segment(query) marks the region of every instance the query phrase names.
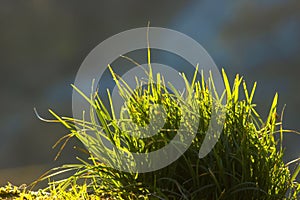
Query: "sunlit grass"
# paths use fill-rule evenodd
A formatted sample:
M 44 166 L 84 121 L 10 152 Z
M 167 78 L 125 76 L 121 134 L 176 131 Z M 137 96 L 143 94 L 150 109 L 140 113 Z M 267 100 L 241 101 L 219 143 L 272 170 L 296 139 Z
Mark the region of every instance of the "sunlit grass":
M 126 83 L 111 70 L 112 75 L 120 90 L 121 96 L 126 99 L 126 105 L 120 114 L 128 113 L 135 123 L 142 126 L 149 123 L 150 104 L 161 104 L 165 108 L 167 119 L 165 125 L 158 134 L 152 137 L 143 139 L 130 136 L 126 132 L 126 126 L 120 129 L 120 124 L 115 115 L 111 97 L 108 94 L 110 106 L 106 107 L 97 93 L 86 96 L 74 85 L 74 89 L 81 93 L 91 106 L 91 117 L 91 121 L 78 120 L 67 117 L 60 117 L 51 110 L 50 111 L 57 120 L 53 120 L 62 124 L 71 132 L 62 139 L 76 137 L 87 146 L 89 161 L 78 158 L 81 164 L 68 164 L 51 170 L 42 176 L 38 181 L 47 180 L 50 186 L 42 191 L 52 196 L 62 198 L 85 199 L 92 197 L 118 199 L 254 199 L 299 199 L 300 184 L 295 181 L 300 169 L 299 160 L 285 164 L 283 161 L 284 149 L 282 145 L 283 134 L 289 131 L 282 128 L 282 118 L 278 117 L 277 104 L 279 95 L 275 94 L 267 119 L 263 120 L 256 111 L 253 100 L 256 82 L 250 91 L 241 77 L 237 75 L 232 86 L 229 83 L 226 73 L 222 70 L 224 83 L 226 90 L 213 99 L 213 77 L 203 77 L 199 82 L 195 79 L 189 81 L 183 74 L 182 76 L 186 84 L 185 93 L 173 89 L 170 93 L 160 74 L 152 74 L 151 65 L 148 70 L 148 82 L 137 82 L 137 88 L 129 88 Z M 170 165 L 157 171 L 143 173 L 119 171 L 110 167 L 119 164 L 117 157 L 122 156 L 102 145 L 103 137 L 125 152 L 150 152 L 161 148 L 171 140 L 179 126 L 183 105 L 179 98 L 189 92 L 191 96 L 192 102 L 198 110 L 191 111 L 191 117 L 197 117 L 200 121 L 196 136 L 188 150 L 176 161 Z M 226 97 L 226 117 L 221 137 L 213 149 L 206 157 L 199 159 L 198 153 L 208 127 L 212 109 L 212 102 L 220 102 Z M 56 176 L 72 171 L 73 175 L 57 180 Z M 109 153 L 108 157 L 100 158 L 93 155 L 99 155 Z M 289 166 L 295 166 L 294 174 L 290 173 Z M 85 134 L 90 130 L 95 134 Z M 146 83 L 149 87 L 140 87 Z
M 48 111 L 57 119 L 43 121 L 60 123 L 66 127 L 69 133 L 62 137 L 55 146 L 61 144 L 59 155 L 70 138 L 74 137 L 78 139 L 86 146 L 87 160 L 78 158 L 80 162 L 76 164 L 67 164 L 50 170 L 40 177 L 33 185 L 41 181 L 48 181 L 48 187 L 36 192 L 31 191 L 28 187 L 21 188 L 9 185 L 0 189 L 0 198 L 35 199 L 191 199 L 198 200 L 217 199 L 221 200 L 228 199 L 260 199 L 267 200 L 290 199 L 299 199 L 300 191 L 300 185 L 296 180 L 300 167 L 299 159 L 287 163 L 283 163 L 284 149 L 282 145 L 284 132 L 294 132 L 283 129 L 282 120 L 283 110 L 280 117 L 277 110 L 278 95 L 275 94 L 267 119 L 263 120 L 257 112 L 253 100 L 256 87 L 256 83 L 249 89 L 241 76 L 237 75 L 231 86 L 224 70 L 222 70 L 223 82 L 225 86 L 225 90 L 222 94 L 218 94 L 215 89 L 213 76 L 205 77 L 201 72 L 201 79 L 197 80 L 198 68 L 190 81 L 183 73 L 181 76 L 185 84 L 184 91 L 180 91 L 173 87 L 171 83 L 165 83 L 164 78 L 161 74 L 153 74 L 150 62 L 145 70 L 146 77 L 142 80 L 137 79 L 136 88 L 130 88 L 125 81 L 114 72 L 109 65 L 109 69 L 121 96 L 126 101 L 120 113 L 120 119 L 116 116 L 110 91 L 107 91 L 109 106 L 105 105 L 97 92 L 87 96 L 81 92 L 79 88 L 73 85 L 74 90 L 78 92 L 90 105 L 90 112 L 83 111 L 83 116 L 90 116 L 90 121 L 75 119 L 68 117 L 61 117 L 53 111 Z M 137 172 L 131 154 L 151 152 L 162 148 L 172 140 L 182 125 L 185 129 L 186 134 L 194 134 L 195 138 L 189 147 L 178 160 L 161 169 L 144 173 Z M 203 158 L 199 159 L 199 150 L 202 144 L 209 126 L 213 111 L 223 109 L 226 116 L 217 116 L 218 123 L 223 123 L 223 128 L 220 138 L 210 153 Z M 164 115 L 165 122 L 159 132 L 152 137 L 140 138 L 142 133 L 136 126 L 146 127 L 152 121 L 154 126 L 161 121 L 160 115 Z M 166 113 L 151 113 L 159 110 L 150 110 L 153 104 L 161 105 Z M 127 166 L 122 166 L 119 158 L 125 155 L 128 159 Z M 105 140 L 110 141 L 116 148 L 109 148 L 104 144 Z M 118 170 L 112 167 L 126 168 L 128 172 Z M 148 48 L 148 62 L 150 59 L 150 52 Z M 160 155 L 163 159 L 169 155 Z M 198 127 L 193 127 L 195 120 Z M 293 173 L 288 169 L 294 167 Z M 157 116 L 151 119 L 153 115 Z M 155 129 L 158 127 L 149 127 Z

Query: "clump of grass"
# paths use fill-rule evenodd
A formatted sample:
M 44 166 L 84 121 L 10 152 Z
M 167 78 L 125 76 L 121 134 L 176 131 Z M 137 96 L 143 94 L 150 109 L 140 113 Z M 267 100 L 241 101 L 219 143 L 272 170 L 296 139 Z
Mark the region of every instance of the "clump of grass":
M 299 199 L 300 184 L 295 180 L 300 170 L 299 159 L 287 164 L 283 162 L 284 149 L 282 145 L 283 134 L 287 131 L 282 128 L 282 118 L 278 120 L 277 111 L 278 94 L 274 97 L 267 120 L 263 121 L 256 111 L 253 100 L 256 82 L 250 92 L 241 77 L 237 75 L 232 86 L 229 83 L 226 73 L 222 70 L 225 89 L 224 93 L 215 95 L 213 78 L 211 75 L 206 81 L 204 75 L 199 82 L 195 77 L 190 81 L 182 74 L 184 80 L 186 84 L 185 94 L 173 88 L 172 92 L 169 91 L 160 74 L 153 75 L 149 65 L 146 87 L 141 87 L 145 82 L 137 82 L 137 88 L 129 88 L 126 83 L 111 70 L 112 75 L 120 91 L 120 95 L 126 100 L 126 105 L 121 112 L 121 116 L 128 116 L 137 124 L 143 126 L 149 123 L 149 112 L 152 104 L 159 104 L 163 106 L 166 112 L 166 122 L 158 134 L 149 138 L 138 138 L 129 135 L 127 131 L 132 130 L 125 126 L 121 129 L 120 124 L 115 116 L 111 97 L 108 90 L 110 106 L 106 107 L 97 92 L 89 97 L 85 96 L 78 88 L 74 87 L 91 105 L 90 122 L 66 117 L 61 117 L 50 110 L 57 122 L 62 123 L 71 133 L 63 138 L 77 137 L 87 148 L 90 160 L 85 160 L 78 158 L 81 164 L 68 164 L 51 170 L 41 177 L 39 181 L 48 180 L 50 186 L 43 191 L 58 195 L 81 195 L 75 196 L 86 200 L 91 194 L 101 198 L 122 199 L 260 199 L 273 200 L 282 199 Z M 158 170 L 144 173 L 132 172 L 123 172 L 111 167 L 120 164 L 116 158 L 118 154 L 104 146 L 102 137 L 108 140 L 117 147 L 128 153 L 133 152 L 145 153 L 157 150 L 164 146 L 173 138 L 180 123 L 184 106 L 188 107 L 192 101 L 197 110 L 191 110 L 190 117 L 196 117 L 199 121 L 195 137 L 191 145 L 180 158 L 168 166 Z M 221 135 L 219 140 L 213 149 L 206 157 L 199 159 L 198 153 L 209 125 L 212 111 L 212 103 L 216 102 L 215 109 L 222 109 L 221 103 L 226 97 L 226 117 Z M 74 172 L 71 176 L 55 181 L 55 176 L 69 172 Z M 191 102 L 183 103 L 180 98 L 188 92 Z M 293 175 L 289 169 L 289 165 L 296 165 Z M 97 157 L 94 155 L 103 155 L 108 153 L 109 157 Z M 239 94 L 241 86 L 243 94 Z M 87 134 L 88 130 L 94 134 Z M 275 134 L 280 136 L 276 140 Z M 246 98 L 241 99 L 242 95 Z

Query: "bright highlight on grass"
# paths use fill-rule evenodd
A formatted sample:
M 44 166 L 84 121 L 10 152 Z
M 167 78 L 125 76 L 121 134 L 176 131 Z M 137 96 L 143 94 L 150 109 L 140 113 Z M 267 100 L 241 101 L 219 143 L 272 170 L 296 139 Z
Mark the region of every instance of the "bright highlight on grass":
M 182 74 L 184 80 L 186 84 L 185 94 L 175 90 L 169 91 L 163 78 L 160 74 L 151 74 L 151 65 L 148 74 L 148 87 L 141 87 L 142 82 L 137 81 L 137 88 L 129 88 L 124 81 L 111 70 L 112 75 L 123 96 L 126 100 L 126 104 L 121 112 L 124 121 L 130 119 L 138 125 L 145 126 L 149 121 L 149 114 L 151 105 L 156 103 L 162 105 L 165 111 L 166 121 L 159 133 L 151 137 L 140 138 L 128 133 L 127 130 L 133 130 L 116 119 L 113 106 L 106 107 L 97 92 L 89 97 L 82 95 L 91 104 L 91 112 L 85 114 L 90 114 L 92 121 L 81 121 L 67 117 L 60 117 L 51 110 L 50 111 L 57 120 L 51 121 L 62 123 L 71 133 L 63 138 L 66 142 L 72 137 L 76 137 L 88 147 L 89 160 L 77 159 L 82 163 L 65 165 L 51 170 L 42 176 L 38 181 L 48 180 L 49 186 L 42 191 L 58 198 L 71 198 L 86 199 L 90 198 L 109 199 L 244 199 L 264 199 L 268 200 L 287 199 L 299 199 L 300 184 L 295 180 L 300 170 L 299 159 L 286 164 L 283 161 L 284 150 L 282 146 L 283 134 L 291 131 L 282 129 L 282 118 L 278 120 L 277 109 L 278 94 L 274 97 L 267 120 L 263 120 L 256 111 L 253 101 L 256 84 L 249 90 L 243 78 L 237 75 L 231 86 L 226 73 L 222 71 L 225 88 L 224 93 L 212 96 L 214 90 L 213 77 L 203 77 L 199 82 L 195 79 L 189 80 Z M 190 120 L 199 119 L 200 123 L 195 132 L 188 132 L 194 129 L 186 124 L 186 134 L 196 134 L 191 144 L 181 157 L 170 165 L 158 170 L 146 173 L 130 172 L 124 172 L 114 169 L 109 165 L 119 165 L 118 156 L 128 155 L 129 160 L 131 152 L 149 152 L 157 150 L 169 143 L 176 134 L 181 121 L 182 113 L 192 105 L 195 109 L 191 109 L 187 116 Z M 226 98 L 225 123 L 219 140 L 211 152 L 206 156 L 200 159 L 198 154 L 208 128 L 214 102 L 214 109 L 225 109 L 217 103 L 221 101 Z M 105 146 L 104 139 L 109 141 L 122 150 L 122 154 Z M 56 175 L 61 175 L 68 172 L 74 174 L 61 180 L 55 180 Z M 95 153 L 110 153 L 102 160 L 95 157 Z M 180 101 L 183 95 L 191 94 L 189 103 Z M 110 106 L 113 101 L 108 90 Z M 91 130 L 94 134 L 85 134 Z M 295 169 L 292 175 L 290 169 Z M 153 83 L 154 76 L 157 84 Z M 73 87 L 80 93 L 79 88 Z M 128 168 L 135 167 L 128 164 Z M 66 145 L 64 142 L 61 149 Z

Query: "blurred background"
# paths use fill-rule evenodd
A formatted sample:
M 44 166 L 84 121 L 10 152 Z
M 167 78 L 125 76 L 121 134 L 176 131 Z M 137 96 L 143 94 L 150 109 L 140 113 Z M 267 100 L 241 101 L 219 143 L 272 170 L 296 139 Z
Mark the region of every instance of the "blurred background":
M 40 115 L 46 118 L 51 118 L 47 108 L 52 109 L 60 115 L 71 116 L 71 100 L 72 89 L 70 85 L 74 80 L 77 72 L 83 60 L 94 47 L 107 38 L 122 31 L 134 28 L 147 26 L 149 20 L 152 26 L 170 28 L 186 34 L 196 40 L 206 49 L 220 69 L 224 68 L 232 80 L 236 73 L 242 74 L 250 87 L 257 80 L 258 85 L 254 101 L 258 104 L 257 108 L 265 118 L 275 92 L 279 92 L 279 111 L 286 104 L 284 119 L 284 128 L 300 131 L 299 115 L 300 111 L 300 81 L 299 77 L 300 67 L 300 2 L 291 0 L 281 1 L 276 0 L 272 1 L 231 1 L 197 0 L 160 1 L 156 0 L 148 1 L 127 0 L 103 1 L 79 1 L 37 0 L 19 1 L 3 0 L 0 4 L 0 127 L 0 185 L 5 184 L 9 181 L 14 184 L 30 183 L 36 179 L 44 172 L 52 167 L 67 163 L 76 162 L 76 156 L 82 154 L 72 146 L 83 146 L 75 139 L 71 140 L 57 161 L 53 160 L 59 148 L 52 149 L 52 145 L 61 137 L 68 133 L 60 124 L 51 124 L 40 121 L 32 111 L 35 106 Z M 300 136 L 292 133 L 286 133 L 284 139 L 284 144 L 286 148 L 285 162 L 300 157 L 299 145 Z

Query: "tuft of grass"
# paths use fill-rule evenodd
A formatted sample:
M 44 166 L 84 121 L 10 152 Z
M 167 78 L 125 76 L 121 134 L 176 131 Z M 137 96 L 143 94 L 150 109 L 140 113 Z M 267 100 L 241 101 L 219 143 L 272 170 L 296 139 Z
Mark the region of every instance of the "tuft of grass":
M 267 120 L 263 120 L 256 111 L 253 101 L 256 86 L 256 82 L 250 91 L 243 78 L 237 75 L 231 86 L 224 70 L 222 72 L 225 90 L 222 94 L 215 95 L 213 76 L 204 77 L 203 73 L 200 81 L 196 80 L 197 68 L 193 79 L 189 81 L 183 73 L 182 78 L 186 84 L 184 92 L 176 90 L 171 84 L 167 85 L 160 74 L 152 74 L 151 65 L 148 66 L 146 82 L 138 79 L 136 88 L 131 88 L 110 68 L 111 73 L 119 89 L 121 95 L 125 100 L 125 104 L 121 112 L 121 121 L 116 118 L 111 96 L 108 90 L 108 95 L 110 106 L 106 107 L 97 92 L 88 96 L 84 95 L 76 86 L 72 87 L 82 95 L 91 106 L 90 113 L 84 113 L 90 115 L 91 121 L 80 120 L 67 117 L 61 117 L 53 111 L 49 110 L 56 119 L 51 121 L 61 123 L 71 132 L 59 141 L 64 141 L 61 151 L 70 137 L 77 137 L 85 146 L 90 159 L 86 160 L 78 158 L 80 164 L 67 164 L 53 169 L 44 174 L 38 181 L 48 180 L 49 186 L 42 191 L 58 198 L 66 198 L 87 199 L 95 197 L 105 199 L 217 199 L 221 200 L 230 199 L 262 199 L 266 200 L 291 199 L 299 199 L 300 185 L 296 180 L 300 167 L 299 159 L 286 164 L 283 161 L 284 150 L 282 146 L 283 134 L 291 131 L 282 129 L 282 118 L 278 118 L 277 109 L 278 95 L 275 94 Z M 177 132 L 183 113 L 189 111 L 187 117 L 191 120 L 195 119 L 199 120 L 199 125 L 194 133 L 196 135 L 190 146 L 179 159 L 168 166 L 152 172 L 140 173 L 134 171 L 124 172 L 111 167 L 121 165 L 117 157 L 126 155 L 130 158 L 130 152 L 142 153 L 156 151 L 169 143 Z M 213 110 L 224 109 L 221 103 L 226 98 L 225 110 L 226 116 L 222 132 L 218 142 L 213 149 L 206 157 L 199 159 L 198 153 L 207 131 Z M 159 104 L 165 109 L 166 121 L 159 133 L 152 137 L 142 138 L 132 136 L 127 132 L 134 130 L 134 125 L 145 126 L 150 123 L 151 109 L 152 104 Z M 121 153 L 109 148 L 104 145 L 104 140 L 108 140 L 119 149 Z M 56 180 L 55 176 L 72 172 L 71 176 Z M 289 170 L 290 166 L 295 166 L 294 175 Z M 130 118 L 134 123 L 123 125 Z M 129 162 L 128 169 L 136 167 Z M 138 136 L 142 133 L 137 131 L 134 135 Z M 186 128 L 190 125 L 187 120 Z M 94 155 L 108 155 L 102 157 Z

